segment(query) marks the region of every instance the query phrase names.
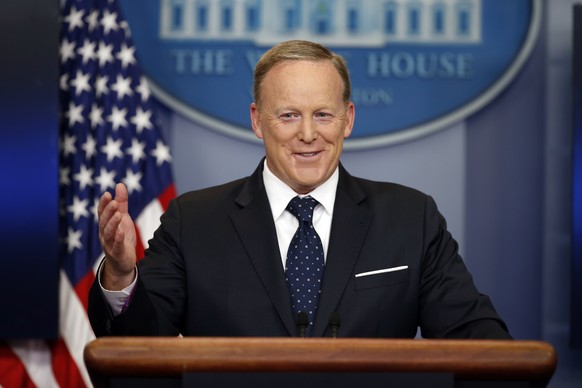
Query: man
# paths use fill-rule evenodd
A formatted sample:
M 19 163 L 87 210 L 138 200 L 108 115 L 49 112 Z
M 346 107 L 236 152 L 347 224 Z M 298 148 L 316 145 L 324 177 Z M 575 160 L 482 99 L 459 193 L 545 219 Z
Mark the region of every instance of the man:
M 98 208 L 100 239 L 106 255 L 91 291 L 89 314 L 96 335 L 275 336 L 328 336 L 413 338 L 419 326 L 424 337 L 441 338 L 511 338 L 488 298 L 477 291 L 433 199 L 417 191 L 395 184 L 374 182 L 350 176 L 339 162 L 344 139 L 352 133 L 356 109 L 350 99 L 350 79 L 344 60 L 321 45 L 304 41 L 288 41 L 275 46 L 262 57 L 255 68 L 254 97 L 250 110 L 253 131 L 265 144 L 266 157 L 251 176 L 230 183 L 181 195 L 169 206 L 143 260 L 136 266 L 135 231 L 127 210 L 127 192 L 123 184 L 116 187 L 114 200 L 109 193 L 104 194 Z M 304 244 L 311 253 L 301 253 Z M 298 208 L 290 203 L 305 202 Z

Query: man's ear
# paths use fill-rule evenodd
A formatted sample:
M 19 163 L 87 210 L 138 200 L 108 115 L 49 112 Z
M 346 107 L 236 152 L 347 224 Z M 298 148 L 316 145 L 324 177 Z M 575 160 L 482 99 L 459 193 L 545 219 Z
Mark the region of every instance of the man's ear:
M 355 120 L 355 105 L 350 101 L 346 109 L 346 124 L 344 130 L 344 138 L 346 138 L 350 136 L 352 132 L 353 127 Z
M 252 129 L 258 139 L 263 139 L 263 135 L 260 122 L 260 113 L 256 103 L 252 102 L 250 106 L 250 115 L 251 119 Z

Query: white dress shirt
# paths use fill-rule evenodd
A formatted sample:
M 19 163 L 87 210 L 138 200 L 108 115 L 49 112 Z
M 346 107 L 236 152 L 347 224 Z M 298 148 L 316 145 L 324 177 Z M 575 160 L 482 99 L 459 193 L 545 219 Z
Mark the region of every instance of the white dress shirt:
M 291 241 L 299 225 L 296 217 L 286 210 L 289 201 L 298 194 L 293 190 L 271 172 L 265 159 L 263 174 L 263 178 L 275 225 L 283 268 L 285 267 L 287 252 Z M 324 258 L 326 260 L 329 241 L 333 211 L 339 174 L 337 167 L 330 178 L 311 192 L 305 195 L 299 195 L 302 197 L 309 195 L 320 203 L 314 208 L 313 221 L 314 227 L 322 242 L 324 253 Z
M 263 178 L 275 225 L 282 265 L 285 269 L 287 251 L 291 241 L 298 227 L 298 219 L 285 209 L 290 200 L 298 194 L 271 172 L 265 159 L 263 173 Z M 330 178 L 311 192 L 300 197 L 308 195 L 316 199 L 319 203 L 314 210 L 313 219 L 313 225 L 322 242 L 324 253 L 324 257 L 326 261 L 330 234 L 332 217 L 339 175 L 337 167 Z M 137 279 L 137 266 L 135 280 L 127 287 L 120 291 L 112 291 L 104 289 L 101 282 L 101 265 L 98 270 L 98 280 L 105 298 L 112 309 L 114 315 L 118 315 L 123 311 L 127 298 L 131 295 Z

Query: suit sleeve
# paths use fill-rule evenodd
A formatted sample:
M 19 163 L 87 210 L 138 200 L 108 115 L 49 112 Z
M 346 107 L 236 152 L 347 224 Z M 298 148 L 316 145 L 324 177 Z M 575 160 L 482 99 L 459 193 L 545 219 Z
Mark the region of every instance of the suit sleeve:
M 477 289 L 470 274 L 458 252 L 458 245 L 448 231 L 444 218 L 438 211 L 436 205 L 431 197 L 427 197 L 425 207 L 424 240 L 422 269 L 420 283 L 420 325 L 423 337 L 430 338 L 464 338 L 511 339 L 507 327 L 495 310 L 489 297 L 480 293 Z

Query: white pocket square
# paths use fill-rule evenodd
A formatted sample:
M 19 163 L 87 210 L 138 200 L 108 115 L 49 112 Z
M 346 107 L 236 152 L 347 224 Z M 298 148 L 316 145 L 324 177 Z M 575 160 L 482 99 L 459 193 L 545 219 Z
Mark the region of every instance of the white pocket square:
M 383 269 L 366 272 L 360 273 L 355 275 L 356 278 L 361 277 L 380 274 L 385 273 L 391 272 L 400 271 L 408 269 L 408 265 L 403 265 L 405 266 L 400 266 Z

